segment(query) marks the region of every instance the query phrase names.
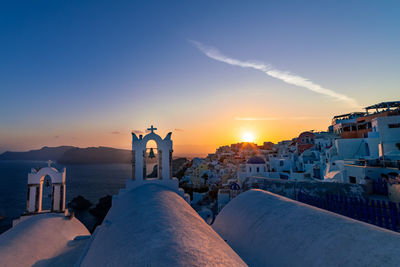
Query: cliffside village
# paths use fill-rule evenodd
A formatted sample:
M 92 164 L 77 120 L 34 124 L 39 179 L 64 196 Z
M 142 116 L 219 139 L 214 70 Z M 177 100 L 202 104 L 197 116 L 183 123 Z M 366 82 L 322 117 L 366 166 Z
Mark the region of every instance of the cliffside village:
M 384 102 L 366 107 L 364 112 L 357 112 L 334 116 L 326 132 L 317 132 L 309 131 L 303 132 L 291 140 L 285 140 L 276 144 L 269 142 L 259 145 L 252 143 L 241 143 L 219 147 L 214 154 L 209 154 L 205 159 L 195 158 L 185 166 L 185 170 L 180 182 L 194 188 L 192 205 L 200 210 L 207 206 L 214 205 L 214 212 L 218 212 L 236 195 L 250 188 L 258 188 L 272 179 L 289 181 L 332 182 L 340 184 L 362 184 L 368 193 L 372 195 L 377 193 L 388 200 L 400 203 L 400 101 L 394 102 Z M 204 216 L 210 216 L 209 210 Z

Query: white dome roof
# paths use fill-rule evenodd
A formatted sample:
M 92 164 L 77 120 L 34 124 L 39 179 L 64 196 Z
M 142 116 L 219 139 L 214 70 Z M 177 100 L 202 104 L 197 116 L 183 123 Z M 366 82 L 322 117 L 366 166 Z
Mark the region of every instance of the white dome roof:
M 206 224 L 203 220 L 182 197 L 165 187 L 153 184 L 147 184 L 119 195 L 117 199 L 113 199 L 112 207 L 104 220 L 102 225 L 96 229 L 89 249 L 83 259 L 81 266 L 220 266 L 247 266 L 242 260 L 210 226 Z
M 251 158 L 247 161 L 247 164 L 264 164 L 266 163 L 264 159 L 261 157 L 259 156 L 255 156 Z
M 77 236 L 90 236 L 89 232 L 83 224 L 75 218 L 67 219 L 63 214 L 49 213 L 34 215 L 21 221 L 12 228 L 0 235 L 0 264 L 3 266 L 29 266 L 40 263 L 46 265 L 60 266 L 55 263 L 60 262 L 66 265 L 70 264 L 72 266 L 78 259 L 85 244 L 88 239 L 74 240 Z
M 250 190 L 241 194 L 228 203 L 219 214 L 212 226 L 242 258 L 250 266 L 398 266 L 400 261 L 400 234 L 327 211 L 323 210 L 262 190 Z

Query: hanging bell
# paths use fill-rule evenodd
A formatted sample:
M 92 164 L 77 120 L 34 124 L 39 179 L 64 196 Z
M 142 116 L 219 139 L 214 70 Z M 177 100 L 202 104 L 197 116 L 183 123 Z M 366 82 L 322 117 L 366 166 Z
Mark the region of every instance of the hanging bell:
M 154 153 L 153 148 L 150 149 L 149 158 L 155 158 L 155 154 Z

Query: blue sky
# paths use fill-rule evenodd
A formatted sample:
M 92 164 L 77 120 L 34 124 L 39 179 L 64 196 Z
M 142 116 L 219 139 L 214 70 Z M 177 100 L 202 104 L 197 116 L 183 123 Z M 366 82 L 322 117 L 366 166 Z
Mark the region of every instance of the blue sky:
M 276 68 L 297 74 L 325 87 L 356 99 L 363 106 L 382 101 L 399 100 L 400 42 L 400 2 L 394 1 L 122 1 L 1 1 L 0 6 L 0 93 L 0 150 L 21 150 L 48 145 L 69 144 L 83 146 L 104 145 L 129 148 L 129 130 L 142 129 L 152 123 L 165 130 L 184 129 L 176 134 L 175 143 L 181 151 L 209 150 L 218 145 L 236 140 L 234 134 L 224 137 L 224 131 L 234 132 L 243 127 L 253 128 L 262 139 L 275 141 L 293 136 L 305 129 L 325 130 L 333 115 L 353 111 L 352 107 L 316 93 L 283 82 L 253 70 L 230 65 L 210 59 L 187 40 L 194 40 L 217 48 L 226 55 L 242 60 L 253 60 L 270 64 Z M 253 125 L 239 125 L 234 118 L 239 117 L 287 117 L 298 116 L 315 118 L 296 124 L 286 131 L 279 130 L 279 125 L 270 125 L 268 130 L 258 122 Z

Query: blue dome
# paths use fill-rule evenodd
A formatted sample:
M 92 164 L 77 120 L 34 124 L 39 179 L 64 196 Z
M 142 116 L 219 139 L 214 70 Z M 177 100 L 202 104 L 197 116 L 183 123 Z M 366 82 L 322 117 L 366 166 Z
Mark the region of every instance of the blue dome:
M 255 156 L 251 158 L 247 161 L 247 164 L 264 164 L 266 163 L 264 159 L 263 158 L 258 156 Z

